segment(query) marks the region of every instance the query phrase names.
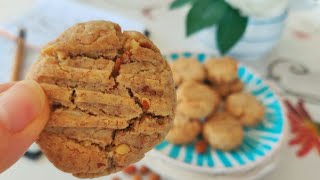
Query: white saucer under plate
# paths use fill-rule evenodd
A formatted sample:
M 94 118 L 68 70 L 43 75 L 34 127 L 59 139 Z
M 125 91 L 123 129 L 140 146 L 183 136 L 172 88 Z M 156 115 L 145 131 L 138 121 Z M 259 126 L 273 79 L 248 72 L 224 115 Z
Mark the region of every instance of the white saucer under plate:
M 238 68 L 238 76 L 245 86 L 244 91 L 252 94 L 266 107 L 266 113 L 264 119 L 259 125 L 253 128 L 245 128 L 245 136 L 243 144 L 238 149 L 228 152 L 216 150 L 207 147 L 206 153 L 202 154 L 198 154 L 195 150 L 195 144 L 179 145 L 172 144 L 167 141 L 164 141 L 154 148 L 152 155 L 166 162 L 177 167 L 182 167 L 191 171 L 207 174 L 219 175 L 246 172 L 260 166 L 270 159 L 275 155 L 282 145 L 287 131 L 287 124 L 280 99 L 270 87 L 259 75 L 248 68 L 239 63 Z M 194 58 L 202 63 L 210 59 L 211 55 L 199 53 L 182 52 L 184 53 L 173 53 L 166 56 L 167 61 L 173 61 L 181 57 L 190 58 Z
M 145 158 L 144 161 L 148 166 L 152 170 L 158 173 L 165 179 L 172 179 L 176 180 L 180 179 L 187 180 L 196 180 L 194 179 L 203 180 L 213 180 L 211 179 L 220 180 L 257 180 L 262 178 L 274 170 L 277 166 L 280 158 L 279 159 L 280 153 L 271 158 L 267 161 L 260 165 L 246 172 L 230 174 L 223 174 L 217 175 L 202 173 L 191 171 L 187 169 L 173 165 L 162 159 L 160 159 L 152 155 L 152 153 L 148 153 Z

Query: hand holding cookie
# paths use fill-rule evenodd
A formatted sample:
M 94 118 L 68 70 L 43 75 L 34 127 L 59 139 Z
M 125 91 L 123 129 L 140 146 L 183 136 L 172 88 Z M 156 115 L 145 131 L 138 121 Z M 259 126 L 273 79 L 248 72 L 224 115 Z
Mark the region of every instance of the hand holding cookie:
M 7 169 L 12 165 L 26 152 L 28 148 L 38 137 L 40 133 L 44 128 L 49 116 L 49 108 L 45 94 L 38 83 L 29 80 L 15 83 L 9 83 L 0 85 L 0 173 Z
M 27 76 L 27 81 L 0 86 L 0 93 L 4 92 L 0 97 L 0 150 L 1 156 L 6 156 L 0 158 L 0 173 L 6 169 L 22 156 L 29 146 L 36 140 L 42 150 L 49 160 L 59 169 L 81 178 L 92 178 L 110 174 L 118 171 L 142 159 L 146 153 L 163 140 L 172 125 L 176 101 L 176 92 L 171 70 L 168 63 L 164 60 L 158 48 L 147 38 L 139 32 L 129 31 L 121 31 L 121 27 L 117 24 L 105 21 L 93 21 L 79 24 L 72 27 L 42 49 L 39 59 L 33 66 Z

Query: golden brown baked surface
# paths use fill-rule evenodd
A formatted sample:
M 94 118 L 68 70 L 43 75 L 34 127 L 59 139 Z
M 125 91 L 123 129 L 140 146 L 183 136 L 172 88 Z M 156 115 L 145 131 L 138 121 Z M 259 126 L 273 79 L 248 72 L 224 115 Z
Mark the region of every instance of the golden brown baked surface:
M 215 84 L 219 85 L 220 84 L 230 83 L 236 80 L 237 76 L 237 61 L 230 57 L 222 57 L 220 58 L 214 58 L 209 60 L 205 62 L 205 67 L 207 72 L 207 76 L 208 80 Z
M 220 98 L 216 91 L 205 85 L 201 83 L 193 81 L 186 81 L 180 85 L 177 90 L 177 109 L 181 109 L 188 117 L 193 118 L 203 118 L 213 112 L 217 109 L 220 102 Z
M 251 126 L 255 126 L 263 120 L 264 115 L 265 111 L 265 107 L 253 96 L 250 94 L 242 92 L 241 92 L 230 95 L 227 99 L 225 105 L 226 110 L 239 119 L 243 125 L 253 127 Z
M 205 78 L 205 71 L 204 67 L 198 60 L 194 59 L 180 58 L 170 63 L 172 70 L 173 74 L 173 78 L 175 82 L 176 85 L 180 85 L 181 83 L 185 81 L 192 80 L 200 82 L 204 80 Z
M 175 126 L 171 129 L 166 137 L 166 140 L 174 144 L 186 144 L 190 143 L 195 140 L 195 139 L 197 136 L 201 131 L 201 123 L 197 120 L 191 120 L 191 121 L 186 123 L 183 125 L 179 126 Z
M 177 144 L 185 144 L 190 143 L 195 140 L 195 139 L 199 133 L 200 135 L 201 129 L 201 122 L 197 119 L 192 119 L 188 117 L 188 116 L 183 113 L 185 112 L 178 109 L 177 109 L 174 121 L 174 125 L 171 129 L 166 137 L 166 140 L 172 143 Z
M 206 140 L 211 146 L 212 148 L 226 151 L 234 149 L 241 145 L 243 140 L 244 134 L 244 132 L 241 123 L 237 120 L 231 115 L 226 112 L 217 112 L 217 113 L 210 117 L 206 123 L 204 124 L 203 131 L 203 135 Z
M 140 33 L 128 31 L 122 32 L 120 26 L 111 22 L 101 21 L 92 21 L 85 23 L 80 23 L 67 30 L 55 40 L 43 48 L 39 59 L 34 65 L 29 73 L 27 78 L 35 80 L 40 83 L 47 95 L 51 106 L 51 114 L 48 124 L 38 139 L 38 143 L 47 157 L 57 168 L 81 178 L 91 178 L 109 174 L 117 171 L 141 159 L 147 151 L 151 150 L 157 143 L 161 142 L 169 130 L 173 121 L 176 98 L 174 84 L 170 68 L 158 49 L 152 42 Z
M 244 84 L 238 79 L 236 79 L 236 80 L 230 83 L 228 83 L 224 84 L 216 85 L 211 86 L 217 91 L 220 96 L 225 97 L 233 93 L 239 92 L 243 90 Z

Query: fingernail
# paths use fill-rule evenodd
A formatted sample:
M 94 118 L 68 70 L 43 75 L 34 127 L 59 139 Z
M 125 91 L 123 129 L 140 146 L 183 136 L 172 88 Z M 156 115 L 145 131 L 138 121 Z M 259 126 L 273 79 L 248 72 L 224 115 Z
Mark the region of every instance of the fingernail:
M 1 94 L 0 99 L 0 123 L 4 125 L 9 131 L 14 133 L 22 130 L 25 128 L 40 114 L 44 107 L 46 99 L 46 97 L 40 85 L 34 81 L 30 80 L 24 80 L 26 81 L 21 81 L 17 83 L 6 91 Z

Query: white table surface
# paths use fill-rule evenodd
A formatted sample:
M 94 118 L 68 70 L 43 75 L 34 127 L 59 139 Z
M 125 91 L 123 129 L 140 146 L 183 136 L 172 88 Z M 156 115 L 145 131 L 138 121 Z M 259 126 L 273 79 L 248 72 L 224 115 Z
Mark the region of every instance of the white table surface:
M 196 39 L 192 38 L 186 39 L 184 35 L 184 17 L 185 9 L 172 12 L 167 10 L 165 7 L 157 9 L 153 12 L 153 20 L 144 17 L 140 11 L 123 9 L 116 7 L 110 6 L 98 0 L 92 0 L 90 3 L 101 8 L 119 12 L 123 15 L 139 20 L 144 23 L 151 32 L 151 38 L 164 53 L 187 50 L 197 52 L 210 52 L 210 49 L 207 48 Z M 299 180 L 303 179 L 314 180 L 320 179 L 320 157 L 318 153 L 312 152 L 302 158 L 295 157 L 296 148 L 288 147 L 287 144 L 282 153 L 279 166 L 269 175 L 264 178 L 264 180 Z M 307 42 L 295 43 L 289 33 L 285 33 L 283 38 L 279 45 L 269 59 L 278 56 L 301 61 L 309 67 L 313 71 L 320 71 L 320 55 L 319 48 L 315 48 L 309 47 L 320 41 L 320 33 L 316 36 L 314 36 L 313 43 Z M 54 180 L 57 173 L 61 179 L 73 179 L 70 175 L 64 174 L 56 169 L 44 159 L 37 163 L 32 162 L 26 159 L 22 158 L 11 168 L 2 174 L 0 174 L 0 179 L 8 180 L 33 179 L 43 179 Z M 0 23 L 6 22 L 10 19 L 24 13 L 32 6 L 35 0 L 26 0 L 22 1 L 14 0 L 0 0 Z M 28 61 L 31 61 L 37 57 L 37 52 L 28 52 Z M 256 63 L 248 64 L 255 67 L 259 64 L 266 64 L 267 60 Z M 315 111 L 320 107 L 309 107 Z M 265 70 L 264 66 L 260 66 L 261 70 Z M 318 115 L 318 111 L 313 113 Z M 109 179 L 107 177 L 102 179 Z

